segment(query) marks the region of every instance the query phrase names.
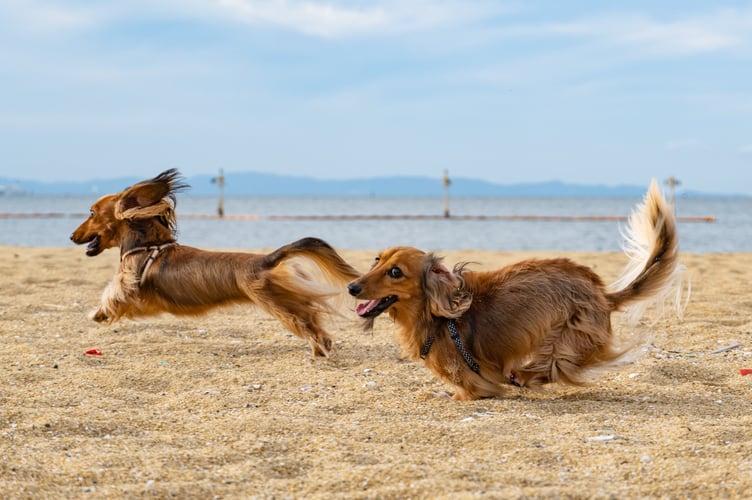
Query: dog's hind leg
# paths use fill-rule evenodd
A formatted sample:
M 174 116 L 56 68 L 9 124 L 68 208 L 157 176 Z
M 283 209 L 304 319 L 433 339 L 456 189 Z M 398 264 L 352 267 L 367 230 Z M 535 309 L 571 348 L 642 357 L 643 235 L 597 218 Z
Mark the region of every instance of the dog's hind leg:
M 553 329 L 545 334 L 542 342 L 532 354 L 532 357 L 520 367 L 512 367 L 506 379 L 506 383 L 520 387 L 536 387 L 557 381 L 555 375 L 558 371 L 556 367 L 557 359 L 559 355 L 557 351 L 557 344 L 565 326 L 560 324 L 558 327 Z
M 294 310 L 284 309 L 284 307 L 277 307 L 269 311 L 283 326 L 298 337 L 308 340 L 311 347 L 311 351 L 313 356 L 327 357 L 331 352 L 333 345 L 332 340 L 321 325 L 319 315 L 317 311 Z
M 308 341 L 311 346 L 312 355 L 325 357 L 329 355 L 334 344 L 323 326 L 324 315 L 336 312 L 328 301 L 335 292 L 315 282 L 304 269 L 296 265 L 280 265 L 273 268 L 242 276 L 239 280 L 239 286 L 251 302 L 262 308 L 274 317 L 288 330 L 295 335 Z
M 612 335 L 610 320 L 607 313 L 603 315 L 594 313 L 582 319 L 575 317 L 549 332 L 531 360 L 520 369 L 513 370 L 507 382 L 518 386 L 537 386 L 557 382 L 572 385 L 585 385 L 600 371 L 608 370 L 616 365 L 615 361 L 625 353 L 615 351 L 611 345 Z
M 288 275 L 278 270 L 277 275 L 268 275 L 256 280 L 250 280 L 244 288 L 249 299 L 275 318 L 289 331 L 298 337 L 305 339 L 310 343 L 313 356 L 328 356 L 332 348 L 333 342 L 322 325 L 322 315 L 330 310 L 325 296 L 316 294 L 299 285 L 295 280 Z

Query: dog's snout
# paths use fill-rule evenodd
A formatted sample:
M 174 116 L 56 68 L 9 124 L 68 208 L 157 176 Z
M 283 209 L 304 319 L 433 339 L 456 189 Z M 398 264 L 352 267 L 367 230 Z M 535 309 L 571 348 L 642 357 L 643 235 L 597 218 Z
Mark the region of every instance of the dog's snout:
M 356 297 L 360 294 L 362 290 L 361 286 L 355 283 L 350 283 L 348 286 L 348 290 L 349 294 L 355 297 Z

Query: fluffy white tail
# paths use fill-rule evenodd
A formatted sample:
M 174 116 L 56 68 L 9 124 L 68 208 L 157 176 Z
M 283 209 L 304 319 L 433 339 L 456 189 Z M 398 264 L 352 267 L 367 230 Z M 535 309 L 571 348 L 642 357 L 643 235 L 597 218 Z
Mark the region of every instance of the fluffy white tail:
M 609 294 L 614 310 L 623 308 L 627 312 L 630 322 L 636 322 L 650 306 L 658 306 L 662 311 L 670 298 L 676 313 L 681 317 L 689 299 L 691 288 L 691 284 L 686 268 L 678 262 L 678 239 L 673 208 L 667 204 L 659 189 L 657 182 L 653 179 L 642 204 L 638 205 L 629 219 L 627 229 L 621 232 L 624 239 L 623 250 L 629 258 L 629 262 L 618 279 L 608 286 Z

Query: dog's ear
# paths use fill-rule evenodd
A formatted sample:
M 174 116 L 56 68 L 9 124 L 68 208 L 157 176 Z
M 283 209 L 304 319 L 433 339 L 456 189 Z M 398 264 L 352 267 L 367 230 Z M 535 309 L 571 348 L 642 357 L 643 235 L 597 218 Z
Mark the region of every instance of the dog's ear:
M 137 184 L 125 190 L 121 193 L 115 206 L 115 216 L 119 219 L 140 219 L 164 215 L 169 211 L 174 210 L 175 204 L 175 192 L 188 186 L 181 182 L 179 172 L 175 169 L 170 169 L 163 172 L 154 178 Z
M 442 259 L 430 253 L 426 258 L 424 272 L 424 287 L 431 314 L 439 317 L 456 318 L 462 315 L 470 306 L 472 302 L 472 295 L 465 287 L 465 283 L 460 272 L 452 272 L 442 264 Z

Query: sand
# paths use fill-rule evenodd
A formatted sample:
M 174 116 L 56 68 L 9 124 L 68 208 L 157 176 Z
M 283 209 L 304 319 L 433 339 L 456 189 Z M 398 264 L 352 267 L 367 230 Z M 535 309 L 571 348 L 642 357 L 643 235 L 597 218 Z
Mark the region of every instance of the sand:
M 0 367 L 0 498 L 122 497 L 395 498 L 661 497 L 724 498 L 752 496 L 752 376 L 741 377 L 739 368 L 752 368 L 752 254 L 684 255 L 692 277 L 692 297 L 683 321 L 671 316 L 630 329 L 618 314 L 613 319 L 619 334 L 653 333 L 653 346 L 634 364 L 585 388 L 551 387 L 545 394 L 514 389 L 508 398 L 455 403 L 440 396 L 452 390 L 419 364 L 401 359 L 388 318 L 380 318 L 373 333 L 363 333 L 353 313 L 336 320 L 330 330 L 337 340 L 337 351 L 330 359 L 312 359 L 306 342 L 287 333 L 276 321 L 254 309 L 236 307 L 189 319 L 163 316 L 102 326 L 87 318 L 117 266 L 116 250 L 88 259 L 80 248 L 0 247 Z M 522 258 L 554 254 L 475 252 L 444 252 L 450 264 L 462 259 L 478 262 L 477 268 L 496 267 Z M 608 281 L 616 277 L 626 259 L 618 253 L 562 253 L 592 267 Z M 376 252 L 342 251 L 343 255 L 360 270 L 367 270 Z M 100 356 L 85 355 L 90 348 L 102 351 Z

